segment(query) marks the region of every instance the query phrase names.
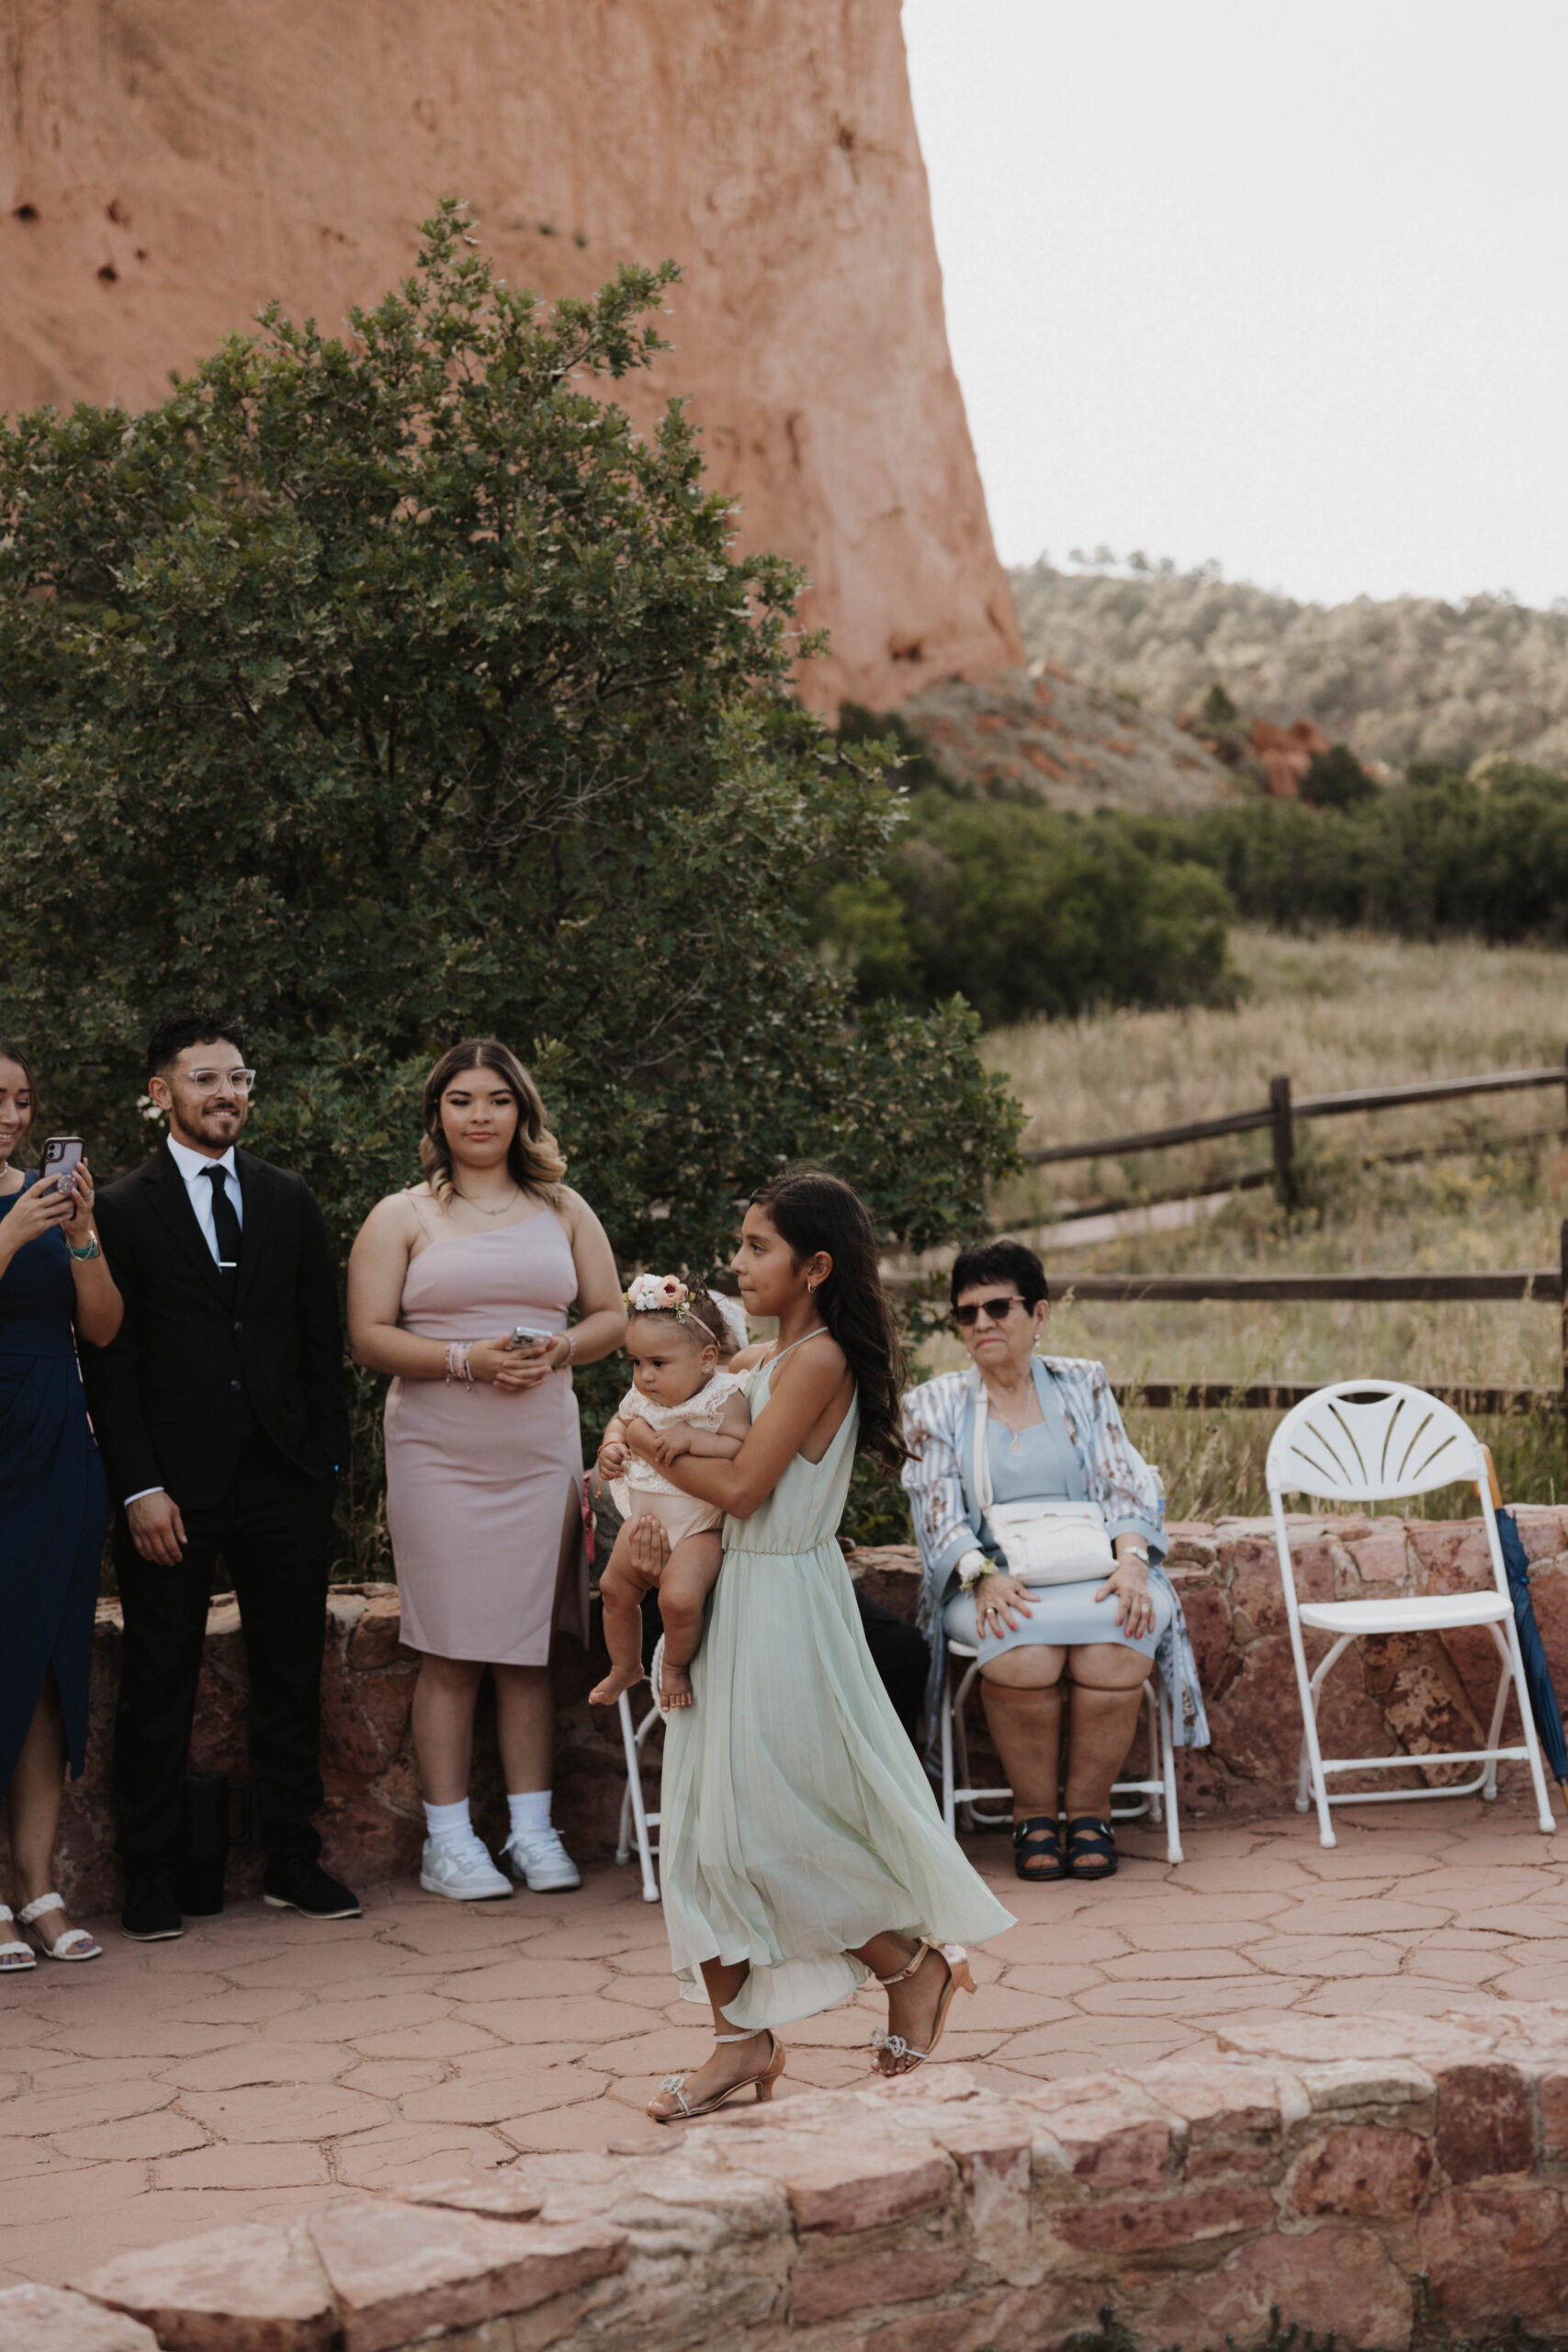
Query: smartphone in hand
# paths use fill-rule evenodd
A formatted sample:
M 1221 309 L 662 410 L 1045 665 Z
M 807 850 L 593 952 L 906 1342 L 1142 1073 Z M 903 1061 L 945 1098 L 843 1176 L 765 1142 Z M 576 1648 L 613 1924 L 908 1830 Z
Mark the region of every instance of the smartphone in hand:
M 539 1328 L 520 1324 L 514 1329 L 508 1345 L 513 1348 L 547 1344 L 558 1335 Z
M 40 1156 L 39 1190 L 70 1191 L 75 1170 L 84 1158 L 85 1147 L 79 1136 L 58 1135 L 46 1138 Z

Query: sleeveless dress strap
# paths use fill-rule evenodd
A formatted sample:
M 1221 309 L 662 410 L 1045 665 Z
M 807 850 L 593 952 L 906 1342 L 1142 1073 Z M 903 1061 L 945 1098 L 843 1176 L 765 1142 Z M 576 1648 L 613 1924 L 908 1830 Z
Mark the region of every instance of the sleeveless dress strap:
M 426 1216 L 423 1204 L 417 1194 L 411 1190 L 408 1195 L 415 1210 L 416 1216 L 428 1240 L 434 1242 L 435 1238 Z
M 830 1336 L 825 1325 L 804 1335 L 797 1340 L 780 1350 L 773 1356 L 764 1360 L 765 1365 L 770 1369 L 795 1349 L 819 1336 Z

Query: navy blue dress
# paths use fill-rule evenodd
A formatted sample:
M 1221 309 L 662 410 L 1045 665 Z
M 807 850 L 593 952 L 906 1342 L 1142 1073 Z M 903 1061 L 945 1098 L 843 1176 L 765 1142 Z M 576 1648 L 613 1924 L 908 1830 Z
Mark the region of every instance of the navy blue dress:
M 71 1771 L 80 1775 L 85 1760 L 96 1601 L 107 1509 L 104 1471 L 87 1415 L 73 1340 L 74 1288 L 66 1240 L 56 1227 L 19 1250 L 0 1273 L 0 1792 L 8 1785 L 51 1666 L 61 1694 Z M 0 1197 L 0 1218 L 24 1195 Z

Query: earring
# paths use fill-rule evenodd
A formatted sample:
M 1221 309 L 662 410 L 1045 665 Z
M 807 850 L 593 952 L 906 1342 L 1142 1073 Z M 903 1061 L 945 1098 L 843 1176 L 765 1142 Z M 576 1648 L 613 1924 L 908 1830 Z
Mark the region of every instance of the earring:
M 808 1278 L 807 1284 L 808 1296 L 813 1296 L 817 1286 L 816 1282 Z

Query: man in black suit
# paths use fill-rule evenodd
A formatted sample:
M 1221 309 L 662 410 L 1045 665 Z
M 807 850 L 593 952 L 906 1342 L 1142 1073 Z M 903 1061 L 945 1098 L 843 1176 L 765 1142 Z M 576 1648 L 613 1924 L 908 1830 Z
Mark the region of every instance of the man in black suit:
M 319 1204 L 302 1180 L 234 1148 L 247 1120 L 254 1079 L 235 1023 L 196 1012 L 164 1022 L 148 1046 L 149 1093 L 169 1122 L 168 1139 L 147 1164 L 98 1196 L 98 1227 L 127 1310 L 118 1339 L 104 1351 L 85 1350 L 90 1399 L 118 1509 L 114 1546 L 126 1631 L 113 1770 L 127 1887 L 121 1925 L 136 1939 L 157 1940 L 183 1932 L 173 1881 L 186 1767 L 214 1568 L 220 1558 L 239 1600 L 249 1668 L 248 1745 L 268 1903 L 325 1919 L 357 1916 L 357 1899 L 321 1870 L 312 1815 L 323 1798 L 319 1769 L 320 1692 L 335 1475 L 347 1464 L 348 1439 L 336 1275 Z

